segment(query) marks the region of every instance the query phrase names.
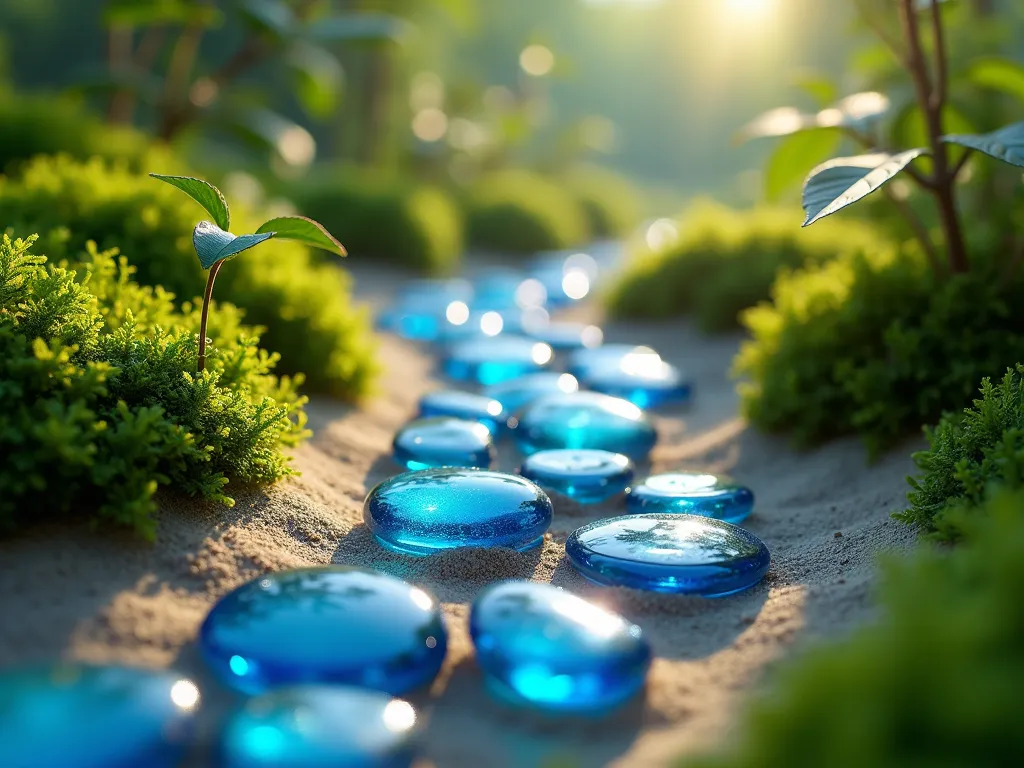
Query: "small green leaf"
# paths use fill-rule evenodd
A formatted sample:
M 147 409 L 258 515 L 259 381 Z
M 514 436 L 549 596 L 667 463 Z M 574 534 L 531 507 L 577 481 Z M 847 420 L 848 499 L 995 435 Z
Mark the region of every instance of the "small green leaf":
M 279 238 L 298 241 L 310 246 L 329 251 L 341 256 L 346 256 L 347 252 L 340 242 L 336 239 L 319 223 L 311 219 L 300 216 L 284 216 L 267 221 L 257 230 L 257 234 L 269 233 Z
M 810 76 L 806 76 L 796 80 L 795 85 L 813 98 L 819 107 L 824 107 L 834 102 L 837 96 L 837 89 L 834 83 L 830 80 L 824 77 Z
M 194 229 L 193 242 L 197 255 L 203 268 L 208 269 L 218 262 L 240 253 L 274 237 L 274 232 L 251 234 L 237 236 L 223 230 L 211 222 L 201 221 Z
M 337 106 L 344 83 L 344 72 L 336 56 L 320 46 L 298 40 L 289 50 L 286 59 L 292 74 L 296 96 L 305 111 L 314 118 L 323 118 L 329 116 Z
M 213 218 L 219 228 L 226 231 L 230 226 L 230 216 L 227 202 L 220 191 L 213 185 L 200 179 L 190 177 L 162 175 L 150 173 L 150 176 L 165 182 L 183 191 L 202 206 Z
M 972 63 L 967 74 L 967 79 L 976 86 L 993 90 L 1013 96 L 1024 102 L 1024 65 L 1008 59 L 1000 58 L 987 58 L 978 60 Z
M 1024 122 L 1019 122 L 987 134 L 957 134 L 942 136 L 943 141 L 976 150 L 1015 166 L 1024 167 Z
M 739 142 L 760 138 L 787 136 L 809 128 L 816 127 L 816 116 L 812 114 L 806 114 L 793 107 L 779 107 L 763 113 L 740 129 L 734 141 Z
M 838 101 L 835 105 L 818 113 L 816 117 L 816 124 L 821 127 L 843 126 L 860 127 L 872 121 L 885 114 L 890 108 L 890 99 L 883 94 L 875 91 L 869 91 L 850 95 Z
M 283 39 L 292 29 L 294 25 L 294 16 L 290 7 L 280 0 L 242 0 L 238 7 L 246 23 L 270 35 L 277 40 Z
M 881 153 L 834 159 L 822 164 L 811 171 L 804 186 L 803 203 L 807 218 L 803 226 L 807 226 L 861 199 L 882 186 L 908 165 L 914 159 L 927 152 L 923 147 L 896 154 Z
M 767 202 L 776 202 L 791 190 L 797 190 L 806 175 L 806 169 L 815 166 L 835 153 L 842 139 L 841 133 L 834 130 L 816 130 L 800 132 L 784 138 L 777 144 L 769 158 L 764 171 L 764 195 Z

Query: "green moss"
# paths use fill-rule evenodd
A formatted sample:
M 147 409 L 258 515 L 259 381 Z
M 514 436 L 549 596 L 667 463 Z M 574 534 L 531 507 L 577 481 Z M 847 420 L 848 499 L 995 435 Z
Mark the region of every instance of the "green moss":
M 33 240 L 13 240 L 5 234 L 0 242 L 0 456 L 0 528 L 6 530 L 58 516 L 87 517 L 132 528 L 147 537 L 153 534 L 154 493 L 161 486 L 231 505 L 228 483 L 269 483 L 291 472 L 281 450 L 305 437 L 303 403 L 295 388 L 302 379 L 279 378 L 271 373 L 278 359 L 260 348 L 258 331 L 240 324 L 240 313 L 230 305 L 220 305 L 214 315 L 215 339 L 205 372 L 196 375 L 198 311 L 189 305 L 178 311 L 167 292 L 134 284 L 127 261 L 89 245 L 72 263 L 59 266 L 29 252 Z
M 577 199 L 586 214 L 591 235 L 598 238 L 614 238 L 626 236 L 641 221 L 643 204 L 640 192 L 628 179 L 608 169 L 599 166 L 585 165 L 574 168 L 563 176 L 563 182 Z

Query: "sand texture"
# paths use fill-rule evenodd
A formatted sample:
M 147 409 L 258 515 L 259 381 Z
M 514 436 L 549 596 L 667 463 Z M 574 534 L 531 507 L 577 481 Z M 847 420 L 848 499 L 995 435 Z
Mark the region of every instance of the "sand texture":
M 527 554 L 493 550 L 418 559 L 391 554 L 377 546 L 362 522 L 362 501 L 371 486 L 399 471 L 390 461 L 391 436 L 413 414 L 419 395 L 440 385 L 426 350 L 390 337 L 381 338 L 382 377 L 377 395 L 361 410 L 315 399 L 309 410 L 315 437 L 295 453 L 302 475 L 267 491 L 235 491 L 238 503 L 232 510 L 164 498 L 156 545 L 82 527 L 43 527 L 0 542 L 0 666 L 57 657 L 177 667 L 205 681 L 193 644 L 197 630 L 211 604 L 228 590 L 266 571 L 333 562 L 373 567 L 423 586 L 443 602 L 451 636 L 446 666 L 430 691 L 412 697 L 428 720 L 422 766 L 658 766 L 723 736 L 744 697 L 770 663 L 807 641 L 841 633 L 872 619 L 876 554 L 913 545 L 913 533 L 888 518 L 903 500 L 911 443 L 868 467 L 860 444 L 843 440 L 806 455 L 792 451 L 783 440 L 755 434 L 738 419 L 736 396 L 726 374 L 739 337 L 704 338 L 679 322 L 669 326 L 613 325 L 606 328 L 606 340 L 649 344 L 693 375 L 697 395 L 692 409 L 659 415 L 660 442 L 652 457 L 653 470 L 696 468 L 727 472 L 754 489 L 758 503 L 748 525 L 770 547 L 774 561 L 765 582 L 746 593 L 715 601 L 590 587 L 563 560 L 563 543 L 573 528 L 620 511 L 621 499 L 586 508 L 555 496 L 556 518 L 542 549 Z M 610 719 L 546 721 L 509 710 L 486 696 L 467 635 L 468 602 L 490 581 L 512 577 L 551 582 L 612 607 L 643 627 L 657 655 L 644 698 Z M 389 281 L 381 274 L 357 274 L 361 295 L 378 296 Z M 214 713 L 224 710 L 232 696 L 212 685 L 205 699 Z M 515 457 L 506 449 L 499 468 L 515 470 Z

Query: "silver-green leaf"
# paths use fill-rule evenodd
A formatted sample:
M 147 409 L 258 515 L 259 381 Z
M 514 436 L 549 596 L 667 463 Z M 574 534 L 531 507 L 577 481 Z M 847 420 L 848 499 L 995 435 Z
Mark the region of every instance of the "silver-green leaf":
M 340 242 L 335 238 L 319 223 L 311 219 L 300 216 L 284 216 L 267 221 L 257 230 L 257 234 L 271 234 L 280 239 L 286 239 L 298 241 L 310 246 L 329 251 L 341 256 L 346 256 L 347 252 Z
M 923 147 L 896 154 L 878 153 L 830 160 L 814 168 L 808 176 L 804 186 L 803 203 L 807 218 L 803 225 L 807 226 L 861 199 L 881 187 L 916 158 L 928 152 Z
M 202 206 L 210 215 L 219 228 L 225 231 L 230 228 L 230 216 L 227 202 L 219 189 L 206 181 L 190 177 L 161 175 L 151 173 L 150 176 L 165 182 L 183 191 Z
M 209 269 L 217 263 L 232 256 L 236 255 L 274 237 L 275 232 L 268 232 L 236 236 L 207 221 L 202 221 L 194 228 L 193 239 L 194 247 L 203 269 Z
M 942 136 L 943 141 L 976 150 L 1015 166 L 1024 167 L 1024 122 L 1019 122 L 987 134 L 957 134 Z

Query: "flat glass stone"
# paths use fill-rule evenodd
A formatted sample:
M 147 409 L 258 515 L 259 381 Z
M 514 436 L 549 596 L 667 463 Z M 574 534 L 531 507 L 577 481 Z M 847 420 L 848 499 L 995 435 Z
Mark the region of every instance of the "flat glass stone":
M 677 368 L 652 354 L 641 353 L 625 355 L 617 364 L 594 365 L 585 372 L 583 382 L 589 389 L 625 399 L 643 408 L 652 408 L 664 405 L 685 403 L 691 398 L 692 384 Z
M 491 432 L 487 426 L 476 421 L 449 417 L 419 418 L 410 422 L 397 433 L 393 441 L 393 457 L 395 462 L 409 469 L 421 469 L 445 466 L 468 467 L 488 467 L 492 464 L 494 450 Z
M 484 388 L 483 394 L 502 403 L 507 413 L 512 414 L 541 397 L 551 394 L 571 394 L 578 391 L 579 385 L 575 377 L 570 374 L 545 372 L 541 373 L 529 374 Z
M 461 279 L 432 279 L 426 278 L 410 280 L 403 285 L 398 294 L 400 300 L 413 301 L 428 300 L 439 306 L 443 307 L 453 301 L 469 302 L 472 298 L 473 290 L 471 285 L 468 281 Z
M 524 551 L 539 545 L 552 520 L 553 510 L 550 499 L 537 485 L 521 477 L 487 470 L 443 468 L 404 473 L 384 481 L 371 490 L 364 503 L 364 520 L 379 542 L 386 547 L 406 554 L 427 555 L 447 549 L 501 547 Z
M 301 684 L 342 684 L 399 694 L 433 681 L 442 664 L 448 639 L 438 602 L 423 590 L 388 575 L 365 569 L 338 566 L 301 569 L 269 574 L 241 586 L 217 601 L 200 628 L 199 645 L 206 664 L 230 686 L 248 694 L 262 693 L 268 689 Z
M 627 356 L 649 356 L 661 360 L 660 355 L 650 347 L 627 344 L 615 343 L 606 344 L 593 348 L 576 350 L 570 354 L 567 365 L 567 370 L 581 381 L 588 377 L 592 371 L 605 369 L 619 366 Z
M 124 667 L 107 667 L 71 664 L 15 669 L 0 675 L 0 764 L 6 768 L 135 768 L 139 767 L 170 768 L 180 765 L 190 741 L 199 697 L 198 687 L 182 675 Z
M 752 513 L 754 496 L 751 490 L 738 484 L 729 477 L 698 473 L 667 473 L 652 476 L 627 491 L 626 502 L 627 510 L 633 514 L 656 513 L 687 513 L 721 520 L 735 524 L 742 522 Z
M 751 533 L 737 526 L 719 520 L 687 514 L 645 514 L 623 516 L 598 521 L 573 531 L 565 543 L 567 559 L 584 576 L 595 583 L 657 592 L 690 594 L 712 597 L 724 596 L 745 590 L 761 580 L 769 568 L 771 556 L 762 541 Z
M 479 422 L 488 428 L 492 435 L 504 427 L 508 416 L 501 402 L 493 398 L 459 390 L 437 390 L 424 395 L 420 401 L 420 416 L 424 418 L 446 416 Z
M 477 662 L 483 671 L 488 688 L 503 700 L 553 711 L 583 713 L 603 713 L 627 701 L 642 688 L 651 662 L 651 650 L 639 627 L 612 613 L 568 592 L 548 584 L 513 581 L 493 585 L 478 596 L 471 609 L 470 632 L 476 651 Z
M 401 304 L 384 310 L 377 316 L 376 326 L 378 330 L 390 332 L 412 341 L 432 341 L 437 340 L 442 329 L 443 316 L 436 309 L 405 304 Z
M 564 322 L 528 323 L 524 326 L 527 335 L 550 346 L 557 351 L 566 351 L 596 348 L 600 346 L 603 340 L 603 333 L 599 327 L 582 323 Z
M 519 336 L 503 334 L 494 338 L 474 339 L 454 345 L 449 351 L 443 362 L 444 373 L 454 380 L 472 380 L 486 386 L 495 384 L 527 374 L 541 371 L 552 360 L 552 348 L 546 344 Z
M 555 449 L 536 452 L 525 460 L 520 471 L 521 475 L 535 482 L 546 490 L 555 491 L 583 503 L 596 503 L 607 499 L 625 490 L 634 477 L 633 463 L 624 455 L 602 450 Z
M 389 768 L 409 768 L 415 756 L 414 729 L 417 714 L 410 703 L 376 691 L 340 686 L 320 686 L 310 685 L 279 689 L 251 699 L 231 716 L 221 733 L 219 763 L 222 768 Z
M 657 437 L 655 428 L 641 409 L 629 401 L 591 392 L 580 392 L 572 395 L 550 395 L 536 401 L 525 409 L 519 417 L 514 434 L 518 446 L 523 453 L 531 454 L 541 450 L 561 449 L 594 449 L 622 453 L 634 459 L 644 459 L 655 444 Z

